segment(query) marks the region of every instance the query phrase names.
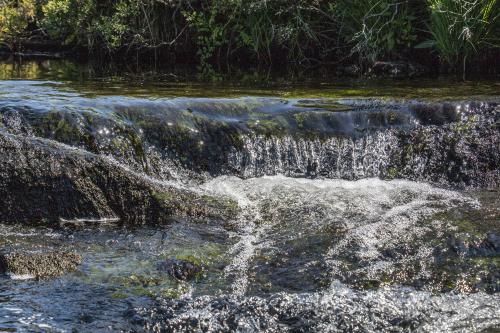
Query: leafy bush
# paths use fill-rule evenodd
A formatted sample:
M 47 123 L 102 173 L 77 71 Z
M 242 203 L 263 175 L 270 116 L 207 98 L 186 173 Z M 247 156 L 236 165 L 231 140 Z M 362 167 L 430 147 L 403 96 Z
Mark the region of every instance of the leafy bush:
M 22 35 L 26 33 L 26 29 L 30 21 L 34 19 L 35 13 L 35 3 L 31 0 L 21 0 L 17 1 L 11 0 L 0 0 L 0 41 L 9 44 L 12 48 L 12 43 L 19 39 Z
M 340 32 L 344 39 L 348 43 L 353 44 L 352 53 L 358 54 L 361 59 L 369 62 L 373 62 L 379 58 L 392 57 L 404 50 L 412 47 L 417 38 L 416 25 L 418 24 L 416 15 L 414 13 L 419 10 L 408 1 L 386 0 L 362 0 L 356 1 L 344 0 L 340 0 L 331 6 L 331 10 L 337 14 L 342 23 Z
M 232 29 L 237 27 L 236 21 L 239 14 L 241 3 L 239 0 L 222 0 L 218 1 L 214 1 L 212 5 L 207 4 L 205 11 L 199 10 L 182 11 L 188 25 L 195 34 L 198 47 L 198 54 L 203 71 L 211 71 L 210 61 L 217 53 L 220 57 L 224 47 L 229 53 L 232 40 Z
M 88 31 L 90 17 L 94 11 L 95 5 L 94 0 L 49 0 L 41 7 L 44 15 L 41 25 L 53 39 L 61 40 L 65 44 L 81 43 L 85 45 L 89 38 L 86 35 Z
M 499 0 L 313 0 L 82 0 L 0 0 L 0 42 L 12 44 L 35 31 L 45 31 L 49 37 L 62 44 L 79 46 L 97 54 L 153 55 L 156 61 L 179 55 L 187 60 L 198 59 L 203 72 L 212 72 L 214 65 L 222 66 L 231 63 L 277 64 L 292 63 L 309 67 L 326 63 L 337 63 L 358 58 L 361 64 L 370 64 L 377 60 L 412 59 L 415 43 L 421 48 L 435 48 L 444 62 L 454 65 L 473 58 L 481 50 L 489 50 L 499 43 L 500 29 Z M 426 24 L 432 39 L 423 43 Z M 428 56 L 425 50 L 418 53 Z
M 112 13 L 110 16 L 100 15 L 93 19 L 88 31 L 88 36 L 94 37 L 89 41 L 91 46 L 97 42 L 99 42 L 111 51 L 120 47 L 125 43 L 126 34 L 130 31 L 131 26 L 128 22 L 133 22 L 133 18 L 139 14 L 138 2 L 117 2 L 112 8 Z
M 328 1 L 320 2 L 314 2 L 303 0 L 270 0 L 266 1 L 254 0 L 247 1 L 237 0 L 200 1 L 198 6 L 192 6 L 185 9 L 183 13 L 192 33 L 197 36 L 198 53 L 202 64 L 230 59 L 234 55 L 245 54 L 255 61 L 259 62 L 272 63 L 276 56 L 281 61 L 285 58 L 289 61 L 297 63 L 310 62 L 313 57 L 323 58 L 333 49 L 331 45 L 335 40 L 336 23 L 333 16 L 328 13 Z

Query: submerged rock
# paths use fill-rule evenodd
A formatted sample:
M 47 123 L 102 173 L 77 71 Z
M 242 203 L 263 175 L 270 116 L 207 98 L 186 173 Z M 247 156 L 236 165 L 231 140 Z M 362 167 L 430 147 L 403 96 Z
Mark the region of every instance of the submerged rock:
M 161 223 L 173 218 L 210 218 L 224 221 L 234 216 L 237 210 L 237 204 L 229 199 L 220 199 L 169 186 L 129 170 L 111 159 L 49 140 L 39 139 L 21 135 L 13 135 L 0 130 L 0 194 L 2 201 L 0 205 L 0 222 L 55 222 L 79 219 L 88 220 L 97 220 L 120 219 L 125 222 L 138 223 Z
M 167 272 L 168 274 L 176 279 L 184 281 L 192 279 L 197 277 L 203 272 L 203 268 L 201 265 L 185 260 L 173 259 L 169 259 L 159 264 L 159 269 Z
M 452 250 L 459 255 L 463 256 L 474 257 L 482 256 L 483 257 L 496 256 L 500 255 L 500 237 L 498 234 L 491 232 L 486 235 L 481 239 L 473 241 L 466 241 L 462 239 L 455 237 L 450 237 L 449 244 Z
M 54 251 L 50 252 L 42 253 L 18 252 L 0 254 L 0 273 L 23 278 L 32 278 L 41 279 L 57 277 L 75 270 L 82 260 L 81 256 L 75 253 L 59 251 Z

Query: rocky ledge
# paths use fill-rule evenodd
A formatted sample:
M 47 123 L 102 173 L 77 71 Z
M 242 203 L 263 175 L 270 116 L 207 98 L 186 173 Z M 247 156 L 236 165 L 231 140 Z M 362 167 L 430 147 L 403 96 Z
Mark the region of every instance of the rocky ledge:
M 20 104 L 4 106 L 0 102 L 0 124 L 9 133 L 53 140 L 100 155 L 109 155 L 135 172 L 159 179 L 195 178 L 207 174 L 211 176 L 230 175 L 246 178 L 280 174 L 297 177 L 316 177 L 350 179 L 377 177 L 386 179 L 401 178 L 460 188 L 497 188 L 500 184 L 500 106 L 496 101 L 482 102 L 444 102 L 386 101 L 370 99 L 348 100 L 331 100 L 325 99 L 293 100 L 270 98 L 212 99 L 187 98 L 150 100 L 144 99 L 127 99 L 125 104 L 105 97 L 96 100 L 80 98 L 81 108 L 47 107 Z
M 111 99 L 94 100 L 81 98 L 79 102 L 93 105 L 70 110 L 57 106 L 49 110 L 18 102 L 0 107 L 0 194 L 3 199 L 0 205 L 0 222 L 36 222 L 120 220 L 138 224 L 151 223 L 156 224 L 179 218 L 211 219 L 225 222 L 234 217 L 239 208 L 234 201 L 200 194 L 164 182 L 169 180 L 204 179 L 211 176 L 233 175 L 245 178 L 279 174 L 296 177 L 356 179 L 372 177 L 387 179 L 400 178 L 459 188 L 495 188 L 500 186 L 500 107 L 497 102 L 444 103 L 390 102 L 375 100 L 289 100 L 260 98 L 223 100 L 209 99 L 167 99 L 156 101 L 130 98 L 124 106 Z

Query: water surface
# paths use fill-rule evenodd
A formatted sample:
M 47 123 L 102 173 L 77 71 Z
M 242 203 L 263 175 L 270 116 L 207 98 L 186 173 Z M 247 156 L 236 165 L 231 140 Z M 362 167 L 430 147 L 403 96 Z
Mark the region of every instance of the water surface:
M 453 115 L 469 114 L 468 102 L 499 101 L 500 83 L 494 79 L 463 83 L 450 78 L 407 80 L 345 79 L 325 76 L 305 79 L 249 76 L 208 82 L 186 73 L 143 75 L 105 75 L 67 61 L 48 61 L 20 63 L 0 62 L 0 106 L 6 127 L 17 135 L 40 136 L 83 149 L 91 149 L 80 141 L 82 133 L 94 136 L 93 151 L 158 181 L 185 187 L 200 194 L 234 198 L 241 208 L 239 216 L 225 225 L 212 221 L 184 220 L 164 226 L 133 226 L 124 221 L 103 223 L 75 221 L 48 226 L 0 224 L 0 250 L 65 250 L 79 252 L 84 259 L 76 271 L 56 279 L 39 281 L 0 276 L 0 331 L 14 332 L 199 331 L 316 331 L 421 332 L 494 330 L 500 328 L 500 273 L 498 251 L 485 240 L 500 234 L 500 193 L 498 189 L 462 190 L 449 186 L 399 179 L 375 179 L 393 142 L 385 131 L 442 125 L 457 121 Z M 191 150 L 193 164 L 203 164 L 208 156 L 218 156 L 218 148 L 233 142 L 215 137 L 234 127 L 248 136 L 236 142 L 248 148 L 248 155 L 232 154 L 235 169 L 240 161 L 247 163 L 242 178 L 183 169 L 190 163 L 175 163 L 161 142 L 179 133 L 193 145 L 179 147 L 179 151 Z M 204 266 L 204 273 L 191 281 L 178 281 L 160 268 L 167 259 L 185 260 Z M 152 142 L 152 147 L 165 154 L 156 173 L 131 157 L 138 142 Z M 438 109 L 443 113 L 422 116 L 412 109 L 415 101 L 467 101 L 452 108 L 450 119 L 445 107 Z M 293 169 L 309 167 L 312 158 L 331 167 L 332 172 L 312 180 L 309 174 L 283 175 Z M 335 170 L 321 154 L 328 147 L 342 150 Z M 364 139 L 367 130 L 382 134 Z M 296 141 L 289 135 L 308 134 Z M 329 142 L 319 135 L 335 136 Z

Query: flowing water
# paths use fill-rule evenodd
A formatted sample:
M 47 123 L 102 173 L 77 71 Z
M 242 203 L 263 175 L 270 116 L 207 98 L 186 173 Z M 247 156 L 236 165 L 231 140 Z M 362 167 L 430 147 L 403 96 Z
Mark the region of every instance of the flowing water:
M 38 136 L 100 154 L 144 178 L 211 196 L 234 199 L 240 209 L 237 216 L 224 225 L 216 220 L 183 219 L 162 225 L 133 226 L 126 221 L 72 220 L 55 225 L 0 224 L 0 249 L 37 251 L 51 249 L 75 251 L 84 258 L 77 270 L 55 279 L 35 280 L 25 276 L 0 276 L 0 332 L 138 332 L 229 331 L 252 332 L 380 332 L 492 332 L 500 330 L 500 190 L 495 182 L 498 169 L 482 174 L 479 159 L 473 172 L 464 164 L 453 169 L 454 157 L 440 152 L 446 135 L 438 131 L 444 125 L 459 131 L 468 130 L 454 124 L 470 117 L 485 127 L 498 122 L 499 82 L 453 83 L 446 81 L 395 82 L 313 81 L 303 85 L 274 83 L 256 87 L 231 83 L 209 85 L 167 77 L 157 82 L 114 78 L 93 78 L 75 68 L 70 76 L 58 63 L 14 65 L 0 62 L 0 109 L 4 128 L 17 135 Z M 431 155 L 416 155 L 406 159 L 403 167 L 393 161 L 403 139 L 401 132 L 432 128 Z M 161 269 L 161 263 L 173 258 L 201 265 L 204 273 L 189 281 L 176 280 Z M 476 135 L 493 137 L 485 149 L 498 152 L 498 132 L 476 130 Z M 424 111 L 418 104 L 447 100 L 462 103 Z M 479 158 L 465 149 L 465 157 Z M 439 155 L 450 161 L 444 167 Z

